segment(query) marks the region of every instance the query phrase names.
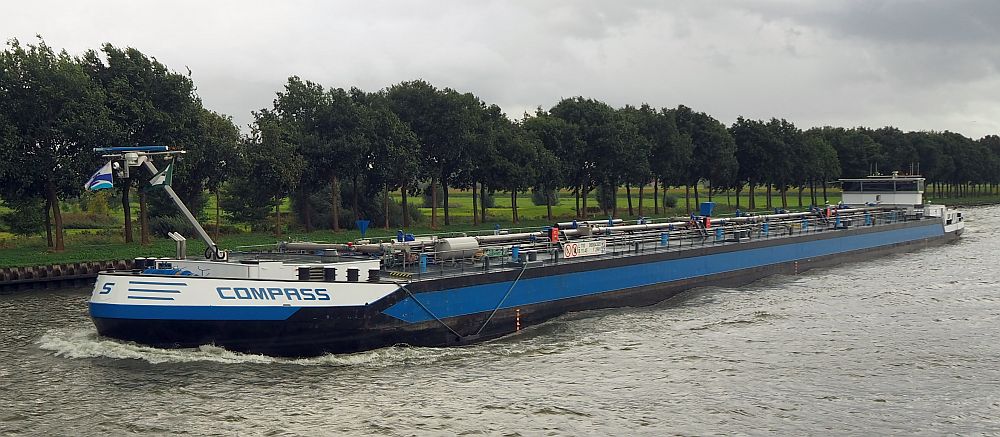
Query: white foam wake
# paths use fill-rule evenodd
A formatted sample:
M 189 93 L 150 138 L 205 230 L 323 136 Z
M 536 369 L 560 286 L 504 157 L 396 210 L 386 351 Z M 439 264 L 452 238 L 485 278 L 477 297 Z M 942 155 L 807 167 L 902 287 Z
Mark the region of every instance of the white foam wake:
M 267 363 L 275 360 L 274 358 L 257 355 L 235 353 L 216 346 L 206 345 L 190 349 L 163 349 L 107 339 L 99 336 L 94 328 L 71 331 L 59 329 L 48 330 L 39 340 L 38 344 L 41 349 L 55 352 L 56 356 L 78 359 L 88 358 L 136 359 L 155 364 L 171 362 L 175 363 L 204 361 L 205 362 L 232 363 Z
M 76 330 L 60 329 L 50 329 L 36 342 L 41 349 L 54 352 L 55 356 L 76 359 L 106 358 L 126 360 L 130 359 L 145 361 L 152 364 L 172 363 L 207 362 L 224 364 L 265 363 L 316 366 L 383 368 L 400 365 L 429 364 L 471 358 L 481 358 L 485 355 L 496 356 L 506 356 L 532 352 L 531 342 L 521 343 L 490 343 L 464 348 L 432 348 L 412 347 L 403 345 L 350 354 L 330 355 L 309 358 L 291 359 L 233 352 L 213 345 L 204 345 L 197 348 L 179 349 L 164 349 L 113 340 L 99 336 L 94 328 Z

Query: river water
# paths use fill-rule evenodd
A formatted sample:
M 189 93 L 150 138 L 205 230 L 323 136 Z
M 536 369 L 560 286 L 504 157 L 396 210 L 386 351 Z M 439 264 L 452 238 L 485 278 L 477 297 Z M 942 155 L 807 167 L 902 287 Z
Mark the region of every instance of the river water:
M 969 209 L 966 234 L 959 243 L 791 276 L 775 276 L 742 288 L 700 288 L 653 307 L 596 311 L 569 315 L 494 342 L 461 348 L 389 348 L 364 353 L 294 360 L 237 354 L 209 346 L 191 350 L 160 350 L 98 338 L 86 312 L 87 289 L 31 292 L 0 296 L 0 434 L 118 435 L 127 433 L 221 435 L 334 435 L 357 434 L 411 435 L 780 434 L 1000 434 L 1000 271 L 995 263 L 1000 249 L 1000 206 Z

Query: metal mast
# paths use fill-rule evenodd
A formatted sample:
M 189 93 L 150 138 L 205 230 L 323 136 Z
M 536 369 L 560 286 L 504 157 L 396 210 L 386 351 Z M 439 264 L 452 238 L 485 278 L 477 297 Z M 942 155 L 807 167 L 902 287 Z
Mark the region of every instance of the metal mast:
M 153 176 L 159 171 L 151 161 L 150 156 L 163 156 L 168 159 L 172 159 L 177 155 L 185 154 L 185 151 L 170 151 L 167 146 L 139 146 L 137 147 L 118 147 L 96 148 L 95 152 L 102 153 L 102 157 L 109 158 L 114 161 L 114 166 L 121 171 L 124 177 L 128 177 L 130 167 L 144 166 Z M 227 260 L 227 254 L 218 247 L 170 185 L 163 185 L 164 190 L 196 231 L 201 239 L 208 247 L 205 254 L 207 259 L 216 260 Z

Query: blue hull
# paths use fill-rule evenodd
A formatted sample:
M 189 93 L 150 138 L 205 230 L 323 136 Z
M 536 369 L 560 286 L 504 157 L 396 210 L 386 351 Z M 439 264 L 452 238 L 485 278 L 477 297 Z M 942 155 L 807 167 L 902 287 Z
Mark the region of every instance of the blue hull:
M 303 356 L 360 351 L 402 343 L 423 346 L 452 346 L 495 338 L 571 311 L 654 304 L 695 286 L 744 284 L 772 274 L 798 272 L 810 268 L 859 260 L 894 252 L 911 250 L 952 240 L 956 235 L 946 235 L 940 221 L 905 222 L 882 227 L 819 233 L 684 250 L 660 251 L 622 257 L 528 269 L 519 280 L 517 270 L 417 281 L 368 306 L 334 309 L 327 308 L 275 309 L 286 313 L 256 315 L 251 319 L 237 320 L 220 314 L 213 316 L 210 309 L 185 313 L 181 308 L 171 310 L 172 318 L 141 317 L 139 310 L 130 316 L 127 309 L 112 309 L 91 305 L 92 316 L 101 335 L 165 347 L 189 347 L 210 343 L 238 351 L 286 356 Z

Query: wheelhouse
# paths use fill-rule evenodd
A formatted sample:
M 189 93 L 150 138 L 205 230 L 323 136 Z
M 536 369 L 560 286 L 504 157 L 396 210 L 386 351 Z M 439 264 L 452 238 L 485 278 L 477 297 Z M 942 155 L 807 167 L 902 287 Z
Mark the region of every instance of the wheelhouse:
M 923 204 L 923 198 L 925 179 L 918 175 L 903 176 L 895 174 L 888 176 L 871 176 L 867 178 L 851 179 L 840 179 L 843 195 L 843 203 L 851 205 L 899 205 L 914 206 Z

